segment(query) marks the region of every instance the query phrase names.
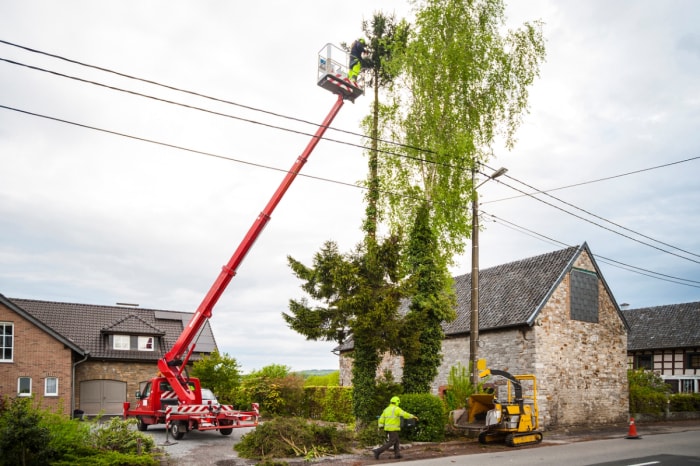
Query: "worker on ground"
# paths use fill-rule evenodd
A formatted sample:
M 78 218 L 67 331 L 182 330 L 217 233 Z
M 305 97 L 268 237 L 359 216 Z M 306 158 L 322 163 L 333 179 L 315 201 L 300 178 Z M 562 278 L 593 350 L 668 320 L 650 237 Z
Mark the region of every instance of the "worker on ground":
M 393 446 L 395 458 L 401 458 L 400 451 L 400 446 L 399 433 L 401 429 L 401 418 L 410 419 L 418 419 L 418 417 L 399 408 L 400 401 L 399 397 L 395 396 L 391 398 L 390 403 L 384 410 L 378 420 L 378 427 L 387 433 L 387 441 L 380 447 L 373 450 L 375 460 L 379 459 L 379 455 Z
M 361 38 L 354 41 L 351 47 L 349 67 L 348 68 L 348 77 L 351 82 L 356 83 L 358 77 L 361 71 L 362 67 L 366 62 L 364 61 L 362 56 L 365 51 L 366 45 L 365 40 Z

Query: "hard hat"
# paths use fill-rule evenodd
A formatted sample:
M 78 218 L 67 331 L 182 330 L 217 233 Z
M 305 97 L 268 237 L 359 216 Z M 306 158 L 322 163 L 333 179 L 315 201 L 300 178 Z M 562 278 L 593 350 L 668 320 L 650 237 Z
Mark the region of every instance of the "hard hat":
M 393 404 L 399 405 L 400 401 L 399 397 L 395 396 L 391 398 L 390 403 Z
M 360 38 L 359 40 L 360 44 L 361 42 L 364 46 L 365 42 L 364 38 Z

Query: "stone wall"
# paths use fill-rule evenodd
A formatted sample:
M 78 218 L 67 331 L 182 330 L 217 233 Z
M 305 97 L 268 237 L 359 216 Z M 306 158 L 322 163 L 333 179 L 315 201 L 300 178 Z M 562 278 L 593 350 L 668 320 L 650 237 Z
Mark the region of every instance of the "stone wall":
M 544 426 L 561 426 L 607 424 L 627 421 L 629 398 L 627 378 L 627 335 L 626 330 L 612 300 L 599 279 L 599 307 L 598 322 L 584 322 L 570 319 L 569 273 L 567 274 L 537 317 L 535 326 L 536 352 L 535 369 L 538 379 L 540 412 Z M 595 270 L 587 254 L 581 254 L 574 266 L 578 268 L 591 271 Z
M 0 304 L 0 322 L 12 323 L 14 327 L 13 362 L 0 362 L 0 396 L 16 397 L 18 392 L 18 377 L 31 377 L 31 393 L 40 406 L 68 414 L 71 410 L 72 351 L 56 339 L 19 315 Z M 58 381 L 58 396 L 45 396 L 45 381 L 47 377 L 56 377 Z

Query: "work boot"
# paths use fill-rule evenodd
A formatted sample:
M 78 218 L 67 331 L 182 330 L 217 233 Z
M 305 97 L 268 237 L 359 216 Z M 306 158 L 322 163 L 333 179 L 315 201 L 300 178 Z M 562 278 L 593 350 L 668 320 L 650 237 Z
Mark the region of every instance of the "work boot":
M 373 449 L 373 453 L 375 460 L 379 459 L 380 453 L 379 451 L 375 449 L 374 451 Z

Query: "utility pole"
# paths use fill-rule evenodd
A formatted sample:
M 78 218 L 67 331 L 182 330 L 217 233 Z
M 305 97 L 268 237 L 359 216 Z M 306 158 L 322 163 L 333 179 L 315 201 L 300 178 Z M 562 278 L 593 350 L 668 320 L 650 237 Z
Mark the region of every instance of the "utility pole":
M 470 341 L 470 366 L 473 386 L 478 387 L 479 377 L 477 369 L 479 334 L 479 224 L 478 188 L 489 180 L 494 179 L 506 173 L 507 169 L 503 167 L 497 170 L 485 180 L 476 186 L 477 165 L 475 164 L 472 169 L 472 184 L 473 188 L 472 199 L 472 228 L 471 287 Z

